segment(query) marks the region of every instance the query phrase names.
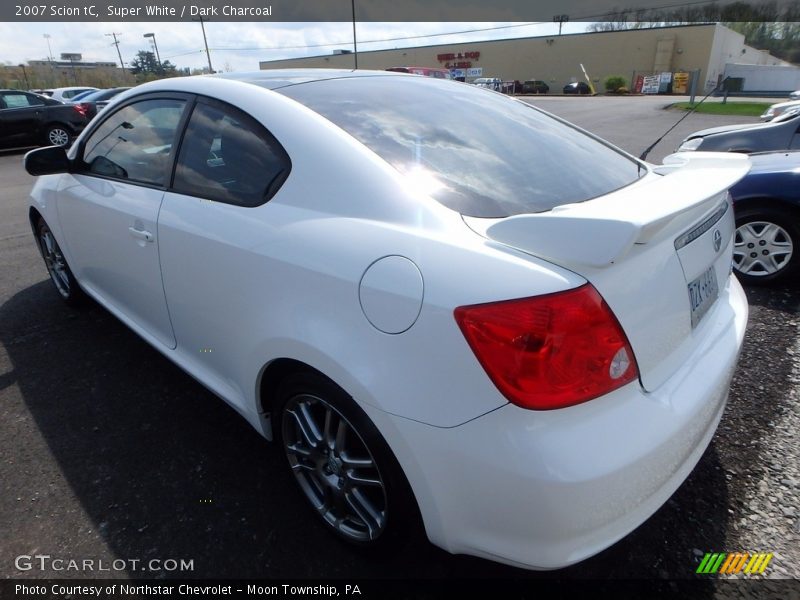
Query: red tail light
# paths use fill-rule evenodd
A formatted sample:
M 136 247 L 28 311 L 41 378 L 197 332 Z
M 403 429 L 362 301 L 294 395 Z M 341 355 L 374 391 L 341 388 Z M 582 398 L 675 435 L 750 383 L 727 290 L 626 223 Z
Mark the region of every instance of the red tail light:
M 630 344 L 614 314 L 592 285 L 588 283 L 578 288 L 548 295 L 494 303 L 460 307 L 455 310 L 455 318 L 475 355 L 491 379 L 508 400 L 521 407 L 541 410 L 567 407 L 601 396 L 638 378 L 638 371 Z
M 84 103 L 75 103 L 77 104 L 73 104 L 74 109 L 83 116 L 85 117 L 87 115 L 88 105 Z

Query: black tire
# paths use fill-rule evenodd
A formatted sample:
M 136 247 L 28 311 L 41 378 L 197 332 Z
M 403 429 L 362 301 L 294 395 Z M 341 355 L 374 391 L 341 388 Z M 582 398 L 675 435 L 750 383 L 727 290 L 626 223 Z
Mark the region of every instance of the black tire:
M 377 429 L 354 400 L 330 380 L 315 372 L 289 374 L 280 384 L 276 398 L 276 439 L 280 444 L 302 494 L 330 531 L 352 546 L 374 550 L 394 550 L 415 539 L 421 529 L 421 522 L 413 494 L 400 466 Z
M 736 230 L 734 238 L 734 247 L 733 266 L 738 278 L 744 283 L 750 285 L 767 285 L 781 282 L 796 274 L 800 260 L 800 231 L 793 213 L 770 207 L 753 207 L 736 213 Z
M 49 125 L 45 134 L 45 144 L 48 146 L 58 146 L 69 147 L 73 140 L 73 135 L 72 131 L 69 127 L 59 123 Z
M 81 289 L 64 257 L 59 245 L 44 219 L 39 219 L 36 228 L 36 234 L 37 244 L 52 282 L 56 290 L 67 305 L 77 306 L 83 303 L 85 299 L 85 294 Z

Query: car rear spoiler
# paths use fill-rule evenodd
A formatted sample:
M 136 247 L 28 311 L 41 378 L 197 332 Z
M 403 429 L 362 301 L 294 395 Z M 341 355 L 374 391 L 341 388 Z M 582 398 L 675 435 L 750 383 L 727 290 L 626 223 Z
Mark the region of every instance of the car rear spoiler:
M 620 261 L 634 244 L 646 244 L 660 233 L 675 229 L 677 235 L 685 220 L 695 218 L 693 208 L 705 212 L 726 199 L 728 189 L 748 173 L 751 165 L 747 155 L 703 152 L 689 152 L 671 155 L 665 159 L 665 165 L 653 167 L 652 172 L 639 181 L 615 192 L 589 201 L 559 206 L 547 212 L 517 215 L 500 219 L 463 218 L 468 226 L 484 237 L 565 266 L 572 264 L 603 268 Z

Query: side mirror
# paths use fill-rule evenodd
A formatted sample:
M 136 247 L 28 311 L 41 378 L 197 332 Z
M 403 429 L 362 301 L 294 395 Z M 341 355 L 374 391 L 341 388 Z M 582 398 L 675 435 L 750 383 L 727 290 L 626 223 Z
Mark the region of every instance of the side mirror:
M 66 148 L 59 146 L 52 146 L 29 151 L 24 157 L 24 165 L 27 172 L 31 175 L 35 176 L 60 173 L 67 173 L 70 169 L 71 163 L 67 156 Z

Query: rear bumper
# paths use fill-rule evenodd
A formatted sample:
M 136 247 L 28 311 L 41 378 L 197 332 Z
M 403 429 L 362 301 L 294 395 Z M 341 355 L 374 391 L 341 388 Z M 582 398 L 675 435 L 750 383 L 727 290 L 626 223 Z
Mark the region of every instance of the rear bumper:
M 663 385 L 648 394 L 636 382 L 601 398 L 563 410 L 534 412 L 507 405 L 459 427 L 444 430 L 382 413 L 369 412 L 398 456 L 416 494 L 430 540 L 453 553 L 466 553 L 525 568 L 548 569 L 563 567 L 589 557 L 620 539 L 653 514 L 674 492 L 693 469 L 709 443 L 721 418 L 746 326 L 748 310 L 745 295 L 735 278 L 730 278 L 703 332 L 703 342 L 684 365 Z

